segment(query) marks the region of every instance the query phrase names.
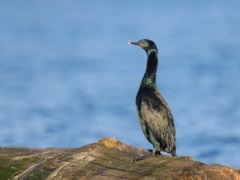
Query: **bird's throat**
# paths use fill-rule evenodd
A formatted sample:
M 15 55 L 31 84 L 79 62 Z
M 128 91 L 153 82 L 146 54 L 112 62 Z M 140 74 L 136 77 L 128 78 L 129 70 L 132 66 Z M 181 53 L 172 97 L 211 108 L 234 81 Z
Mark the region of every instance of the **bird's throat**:
M 147 65 L 146 70 L 141 83 L 141 87 L 146 86 L 155 86 L 156 84 L 156 74 L 157 70 L 158 62 L 157 52 L 156 51 L 152 51 L 149 53 L 147 53 L 148 55 Z

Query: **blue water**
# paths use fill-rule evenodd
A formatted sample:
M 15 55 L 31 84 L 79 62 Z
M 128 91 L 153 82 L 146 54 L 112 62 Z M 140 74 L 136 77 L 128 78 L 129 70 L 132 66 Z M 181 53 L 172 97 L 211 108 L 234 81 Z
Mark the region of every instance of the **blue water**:
M 138 47 L 126 44 L 128 40 L 136 41 L 143 38 L 153 39 L 159 48 L 159 65 L 157 77 L 157 84 L 161 93 L 167 101 L 174 115 L 177 133 L 177 155 L 187 155 L 206 163 L 217 163 L 240 168 L 240 79 L 240 1 L 209 1 L 205 0 L 197 3 L 191 0 L 170 2 L 157 0 L 149 2 L 145 1 L 92 1 L 88 2 L 79 0 L 63 1 L 25 0 L 21 1 L 0 1 L 0 146 L 53 147 L 79 147 L 86 144 L 96 142 L 100 138 L 114 136 L 119 140 L 139 147 L 152 148 L 144 137 L 138 123 L 135 106 L 135 97 L 146 66 L 146 53 Z

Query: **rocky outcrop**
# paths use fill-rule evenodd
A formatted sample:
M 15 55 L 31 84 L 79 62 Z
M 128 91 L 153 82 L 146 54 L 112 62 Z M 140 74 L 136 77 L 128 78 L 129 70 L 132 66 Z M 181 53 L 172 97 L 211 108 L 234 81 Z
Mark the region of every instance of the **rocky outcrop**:
M 233 179 L 240 180 L 240 170 L 225 166 L 213 164 L 209 165 L 192 160 L 192 158 L 188 156 L 182 156 L 172 157 L 163 155 L 155 157 L 147 158 L 143 160 L 132 162 L 133 159 L 149 152 L 143 149 L 139 149 L 133 146 L 118 141 L 113 137 L 98 140 L 98 143 L 90 144 L 79 148 L 69 149 L 56 149 L 52 148 L 42 149 L 23 148 L 15 147 L 0 147 L 0 179 L 198 179 Z

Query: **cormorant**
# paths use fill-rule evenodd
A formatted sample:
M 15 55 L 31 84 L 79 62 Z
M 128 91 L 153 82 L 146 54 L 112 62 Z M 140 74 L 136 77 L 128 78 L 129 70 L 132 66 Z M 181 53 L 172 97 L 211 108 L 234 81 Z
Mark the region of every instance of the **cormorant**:
M 158 154 L 161 154 L 160 151 L 164 151 L 171 154 L 173 156 L 177 156 L 176 151 L 176 134 L 173 117 L 171 111 L 163 97 L 160 94 L 156 86 L 156 74 L 158 62 L 158 52 L 157 47 L 153 41 L 146 39 L 144 39 L 137 42 L 130 41 L 127 43 L 137 45 L 143 48 L 146 52 L 148 57 L 147 60 L 147 65 L 146 70 L 141 82 L 136 98 L 136 103 L 138 118 L 143 132 L 147 140 L 153 145 L 153 149 L 152 154 L 154 156 Z

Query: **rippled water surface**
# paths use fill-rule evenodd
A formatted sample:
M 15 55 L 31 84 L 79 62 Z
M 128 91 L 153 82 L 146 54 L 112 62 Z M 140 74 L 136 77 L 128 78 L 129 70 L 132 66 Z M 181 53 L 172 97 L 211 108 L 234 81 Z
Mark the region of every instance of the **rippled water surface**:
M 0 8 L 0 146 L 55 147 L 76 147 L 95 142 L 100 138 L 114 136 L 119 140 L 139 147 L 152 148 L 144 137 L 138 123 L 135 107 L 135 97 L 146 66 L 146 54 L 142 49 L 127 44 L 128 39 L 136 41 L 143 38 L 153 39 L 159 48 L 159 65 L 157 77 L 157 84 L 161 93 L 167 101 L 174 115 L 177 133 L 177 155 L 190 155 L 193 159 L 208 163 L 217 163 L 240 168 L 240 122 L 240 22 L 240 1 L 209 1 L 205 0 L 198 3 L 191 1 L 169 3 L 165 1 L 115 1 L 93 1 L 89 2 L 73 0 L 69 1 L 35 1 L 26 0 L 22 1 L 0 1 Z

